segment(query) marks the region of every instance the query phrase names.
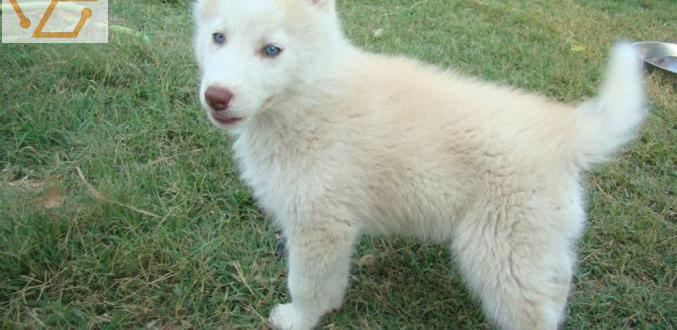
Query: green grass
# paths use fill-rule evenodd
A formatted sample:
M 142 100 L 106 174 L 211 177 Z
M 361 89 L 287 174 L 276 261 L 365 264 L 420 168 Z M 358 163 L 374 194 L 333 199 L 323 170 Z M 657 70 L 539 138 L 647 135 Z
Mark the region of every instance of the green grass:
M 278 236 L 257 209 L 246 188 L 240 184 L 230 156 L 228 140 L 205 121 L 195 98 L 197 75 L 190 48 L 191 24 L 187 1 L 111 1 L 111 22 L 137 29 L 151 37 L 150 44 L 126 35 L 113 35 L 108 45 L 1 45 L 0 56 L 0 328 L 260 328 L 273 305 L 286 299 L 285 264 L 278 256 Z M 489 80 L 506 83 L 573 103 L 595 94 L 608 50 L 614 40 L 674 40 L 677 35 L 677 4 L 670 0 L 605 1 L 601 0 L 422 0 L 339 0 L 349 37 L 372 51 L 407 54 Z M 565 329 L 674 329 L 677 325 L 677 260 L 675 194 L 677 186 L 677 80 L 659 72 L 652 72 L 647 79 L 653 110 L 640 138 L 614 162 L 589 174 L 589 226 L 579 246 L 579 264 Z M 464 287 L 444 247 L 396 239 L 364 238 L 356 254 L 351 287 L 343 309 L 324 320 L 323 327 L 346 329 L 489 329 L 478 305 Z M 356 266 L 364 255 L 374 256 L 366 266 Z

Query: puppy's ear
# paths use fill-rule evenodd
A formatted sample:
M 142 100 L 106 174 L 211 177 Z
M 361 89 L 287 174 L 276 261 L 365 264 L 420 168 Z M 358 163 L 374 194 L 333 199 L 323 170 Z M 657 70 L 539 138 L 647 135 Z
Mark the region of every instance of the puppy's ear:
M 335 0 L 303 0 L 307 2 L 308 2 L 312 5 L 322 8 L 329 9 L 333 9 L 335 6 Z
M 195 20 L 205 20 L 211 18 L 217 14 L 218 12 L 219 3 L 218 0 L 196 0 L 193 4 L 193 14 Z

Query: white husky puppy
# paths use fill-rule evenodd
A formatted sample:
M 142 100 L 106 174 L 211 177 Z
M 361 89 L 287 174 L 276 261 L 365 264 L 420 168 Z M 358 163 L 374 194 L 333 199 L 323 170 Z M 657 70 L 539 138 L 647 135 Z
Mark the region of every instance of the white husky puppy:
M 635 136 L 645 116 L 641 66 L 631 45 L 619 45 L 614 49 L 606 82 L 599 96 L 579 106 L 564 105 L 539 96 L 467 78 L 410 59 L 365 53 L 352 45 L 342 33 L 333 0 L 198 0 L 195 5 L 195 49 L 201 72 L 200 98 L 209 119 L 232 135 L 242 180 L 249 186 L 261 207 L 270 214 L 286 237 L 289 264 L 288 281 L 291 302 L 275 307 L 269 321 L 275 328 L 300 330 L 313 328 L 325 313 L 340 308 L 348 282 L 352 248 L 361 233 L 406 235 L 449 245 L 467 283 L 480 299 L 486 315 L 502 329 L 556 329 L 563 316 L 574 267 L 574 245 L 583 228 L 585 219 L 581 172 L 606 159 Z

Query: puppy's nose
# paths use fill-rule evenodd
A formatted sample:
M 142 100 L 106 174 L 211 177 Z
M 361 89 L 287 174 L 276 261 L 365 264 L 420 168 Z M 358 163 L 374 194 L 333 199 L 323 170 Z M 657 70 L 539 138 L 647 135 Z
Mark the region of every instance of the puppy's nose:
M 233 96 L 232 92 L 225 88 L 212 86 L 207 89 L 205 93 L 205 97 L 206 101 L 211 108 L 216 111 L 223 111 L 227 110 L 229 104 Z

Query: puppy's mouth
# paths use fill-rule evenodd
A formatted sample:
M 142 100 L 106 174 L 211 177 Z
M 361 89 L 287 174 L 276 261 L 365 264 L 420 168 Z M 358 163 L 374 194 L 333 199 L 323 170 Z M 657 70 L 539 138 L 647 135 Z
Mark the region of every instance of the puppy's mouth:
M 225 113 L 210 111 L 210 114 L 213 120 L 223 126 L 231 126 L 243 120 L 243 118 L 231 116 Z
M 211 109 L 208 109 L 207 111 L 210 117 L 217 123 L 221 126 L 225 128 L 229 128 L 239 123 L 244 121 L 247 117 L 236 117 L 231 115 L 225 111 L 218 112 Z M 264 112 L 268 110 L 272 105 L 272 96 L 265 101 L 258 112 Z

